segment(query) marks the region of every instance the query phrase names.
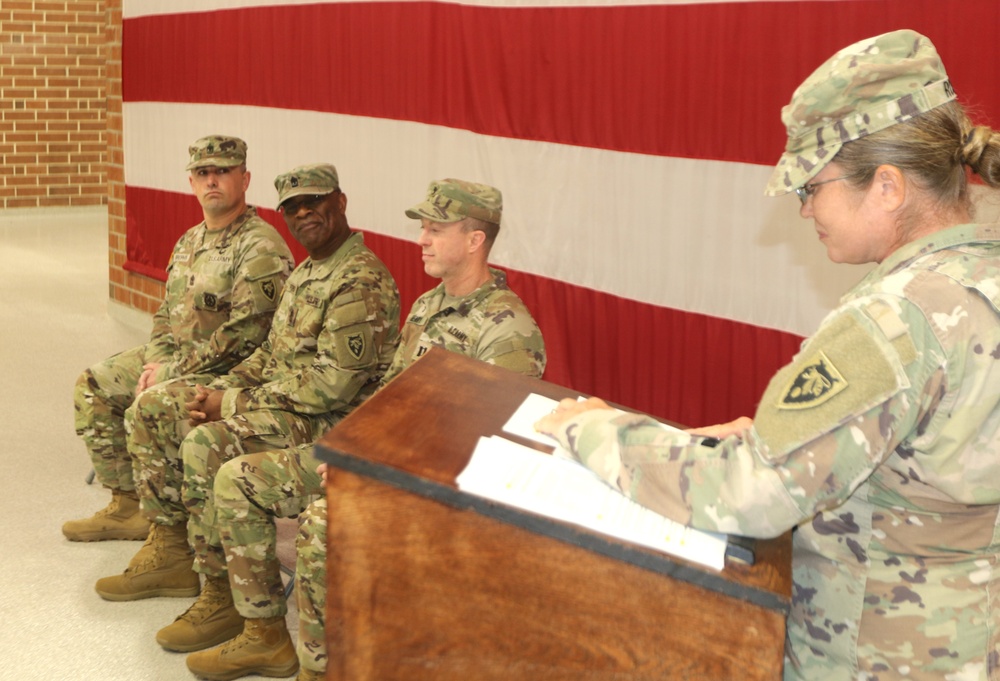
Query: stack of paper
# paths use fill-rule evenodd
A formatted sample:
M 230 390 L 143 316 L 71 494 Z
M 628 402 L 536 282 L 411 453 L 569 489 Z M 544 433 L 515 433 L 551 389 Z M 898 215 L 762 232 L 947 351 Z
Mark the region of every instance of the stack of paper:
M 577 461 L 546 454 L 503 438 L 494 436 L 480 440 L 469 464 L 457 479 L 459 489 L 542 515 L 578 525 L 611 536 L 655 549 L 719 570 L 724 567 L 727 538 L 723 535 L 694 530 L 662 516 L 630 500 Z

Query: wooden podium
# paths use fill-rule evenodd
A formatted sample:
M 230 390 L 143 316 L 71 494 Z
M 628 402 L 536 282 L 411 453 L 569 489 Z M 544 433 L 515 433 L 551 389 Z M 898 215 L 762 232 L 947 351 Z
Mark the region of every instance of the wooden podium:
M 459 491 L 454 480 L 468 462 L 480 435 L 502 434 L 502 426 L 530 392 L 554 398 L 577 397 L 573 391 L 435 348 L 332 429 L 317 445 L 317 455 L 331 465 L 327 488 L 329 509 L 327 634 L 329 655 L 327 679 L 423 681 L 569 681 L 781 679 L 785 623 L 790 601 L 790 537 L 756 543 L 754 565 L 729 561 L 721 572 Z

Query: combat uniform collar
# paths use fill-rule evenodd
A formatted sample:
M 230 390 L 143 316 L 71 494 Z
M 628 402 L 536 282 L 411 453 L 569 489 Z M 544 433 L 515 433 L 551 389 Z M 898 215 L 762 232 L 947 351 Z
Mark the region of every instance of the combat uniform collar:
M 246 210 L 238 216 L 230 223 L 223 228 L 214 232 L 208 230 L 205 221 L 201 222 L 202 230 L 202 244 L 210 243 L 214 246 L 219 247 L 226 247 L 240 228 L 245 224 L 252 219 L 257 217 L 257 211 L 255 207 L 248 205 Z
M 363 235 L 359 232 L 352 232 L 348 237 L 338 248 L 333 254 L 321 260 L 315 260 L 310 257 L 305 261 L 313 265 L 320 266 L 324 266 L 328 264 L 334 264 L 350 256 L 354 251 L 363 246 Z
M 845 296 L 843 300 L 851 299 L 855 292 L 866 287 L 872 283 L 878 281 L 899 270 L 909 266 L 915 261 L 936 252 L 952 248 L 956 246 L 980 243 L 1000 243 L 1000 224 L 979 224 L 972 223 L 959 225 L 938 231 L 904 245 L 895 251 L 874 269 Z
M 501 270 L 489 267 L 492 278 L 470 293 L 457 299 L 460 301 L 457 306 L 452 306 L 457 311 L 462 313 L 496 290 L 508 290 L 506 273 Z M 442 282 L 434 289 L 432 298 L 441 301 L 448 299 Z M 442 307 L 438 309 L 451 309 Z

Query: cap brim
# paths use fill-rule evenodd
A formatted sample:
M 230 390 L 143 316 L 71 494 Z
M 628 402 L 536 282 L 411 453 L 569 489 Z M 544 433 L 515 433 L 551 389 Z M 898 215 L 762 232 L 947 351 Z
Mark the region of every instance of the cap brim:
M 457 222 L 466 218 L 466 215 L 453 211 L 444 210 L 430 202 L 425 201 L 405 211 L 406 216 L 412 219 L 427 219 L 436 222 L 446 223 Z
M 196 162 L 190 163 L 186 166 L 186 170 L 190 170 L 202 167 L 234 167 L 243 164 L 245 161 L 236 160 L 231 158 L 205 158 Z
M 810 154 L 805 154 L 801 152 L 787 152 L 783 153 L 773 171 L 764 192 L 766 196 L 780 196 L 791 192 L 807 183 L 832 161 L 843 145 L 837 144 L 834 148 L 824 147 L 821 159 L 815 150 Z
M 328 189 L 326 190 L 315 187 L 304 186 L 306 187 L 298 187 L 291 190 L 280 199 L 277 205 L 278 209 L 286 201 L 291 198 L 304 195 L 327 195 L 333 193 L 337 189 Z

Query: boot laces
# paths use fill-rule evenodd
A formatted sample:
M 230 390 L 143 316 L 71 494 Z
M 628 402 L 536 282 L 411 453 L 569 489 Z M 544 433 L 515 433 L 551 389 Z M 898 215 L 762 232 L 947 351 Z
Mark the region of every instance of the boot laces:
M 225 643 L 221 651 L 221 655 L 232 653 L 251 645 L 267 645 L 265 642 L 265 634 L 268 627 L 264 623 L 253 619 L 245 620 L 243 631 L 236 637 Z
M 126 575 L 154 568 L 163 563 L 164 553 L 163 541 L 157 541 L 157 526 L 153 525 L 150 530 L 147 538 L 137 554 L 142 556 L 142 560 L 133 565 L 127 566 L 125 573 Z
M 226 595 L 219 590 L 210 586 L 211 582 L 206 581 L 206 586 L 202 590 L 197 600 L 181 615 L 176 619 L 189 621 L 193 624 L 197 624 L 209 618 L 218 609 L 220 605 L 225 605 L 227 600 Z
M 107 506 L 95 512 L 93 517 L 96 519 L 110 516 L 118 512 L 120 507 L 120 501 L 118 496 L 113 496 L 112 499 Z
M 257 638 L 252 638 L 249 632 L 250 627 L 245 625 L 244 630 L 238 635 L 224 644 L 219 654 L 223 656 L 234 653 L 247 646 L 257 642 Z

